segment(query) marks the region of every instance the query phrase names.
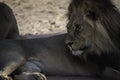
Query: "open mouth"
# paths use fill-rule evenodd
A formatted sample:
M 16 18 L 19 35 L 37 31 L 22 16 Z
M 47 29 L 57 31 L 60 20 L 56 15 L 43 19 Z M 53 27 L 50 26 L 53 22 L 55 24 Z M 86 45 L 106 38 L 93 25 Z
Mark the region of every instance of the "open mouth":
M 68 46 L 73 55 L 78 56 L 79 56 L 85 51 L 81 50 L 73 50 L 72 47 Z

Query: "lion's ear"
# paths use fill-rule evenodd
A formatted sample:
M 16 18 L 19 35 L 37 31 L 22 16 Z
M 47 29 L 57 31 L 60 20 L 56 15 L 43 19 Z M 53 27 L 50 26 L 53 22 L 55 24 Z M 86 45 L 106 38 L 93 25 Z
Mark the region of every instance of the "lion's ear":
M 90 10 L 86 13 L 86 17 L 87 17 L 92 20 L 97 20 L 97 16 L 98 17 L 96 12 L 94 10 Z
M 96 7 L 94 7 L 94 5 L 89 2 L 84 2 L 83 7 L 83 12 L 86 16 L 86 17 L 90 19 L 95 20 L 98 18 L 98 15 Z

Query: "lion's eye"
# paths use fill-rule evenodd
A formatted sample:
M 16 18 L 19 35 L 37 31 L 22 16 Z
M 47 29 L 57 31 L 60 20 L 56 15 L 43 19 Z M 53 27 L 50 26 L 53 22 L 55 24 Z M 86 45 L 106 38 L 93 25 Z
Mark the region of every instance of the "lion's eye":
M 75 24 L 75 30 L 78 31 L 81 29 L 81 24 Z
M 88 15 L 87 13 L 87 17 L 88 17 L 93 20 L 96 20 L 96 16 L 95 12 L 91 11 L 89 11 Z

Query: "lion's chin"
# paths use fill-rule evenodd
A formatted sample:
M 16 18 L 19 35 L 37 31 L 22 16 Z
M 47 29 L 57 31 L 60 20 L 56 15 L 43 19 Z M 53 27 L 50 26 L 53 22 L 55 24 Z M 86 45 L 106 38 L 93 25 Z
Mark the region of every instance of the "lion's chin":
M 76 56 L 80 56 L 83 52 L 82 50 L 75 50 L 77 51 L 73 50 L 72 49 L 72 54 Z
M 80 56 L 83 52 L 83 50 L 73 50 L 68 44 L 68 47 L 72 53 L 72 54 L 76 56 Z

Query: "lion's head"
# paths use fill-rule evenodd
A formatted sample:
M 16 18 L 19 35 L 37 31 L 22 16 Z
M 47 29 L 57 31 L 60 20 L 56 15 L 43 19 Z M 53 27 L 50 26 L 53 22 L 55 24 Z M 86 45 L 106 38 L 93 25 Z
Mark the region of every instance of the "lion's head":
M 69 6 L 68 11 L 68 20 L 67 29 L 68 35 L 67 33 L 66 43 L 72 51 L 73 55 L 83 55 L 94 54 L 99 56 L 103 54 L 107 54 L 106 55 L 111 53 L 116 52 L 118 53 L 120 48 L 120 14 L 118 10 L 115 6 L 111 1 L 112 0 L 72 0 Z

